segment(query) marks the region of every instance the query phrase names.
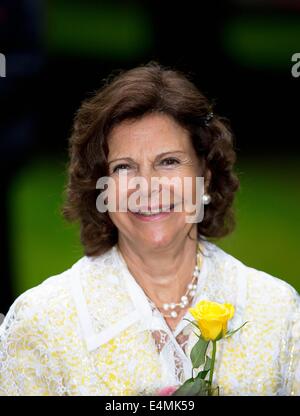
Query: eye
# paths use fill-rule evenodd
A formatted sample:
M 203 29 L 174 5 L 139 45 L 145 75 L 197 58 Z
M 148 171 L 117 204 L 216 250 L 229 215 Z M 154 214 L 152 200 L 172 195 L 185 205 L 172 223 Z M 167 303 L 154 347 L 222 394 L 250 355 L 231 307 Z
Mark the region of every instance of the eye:
M 118 165 L 113 168 L 113 173 L 114 173 L 120 170 L 125 170 L 127 169 L 125 168 L 130 166 L 127 164 L 120 164 Z
M 163 159 L 161 163 L 163 164 L 170 165 L 181 163 L 176 159 L 174 158 L 165 158 L 167 159 Z

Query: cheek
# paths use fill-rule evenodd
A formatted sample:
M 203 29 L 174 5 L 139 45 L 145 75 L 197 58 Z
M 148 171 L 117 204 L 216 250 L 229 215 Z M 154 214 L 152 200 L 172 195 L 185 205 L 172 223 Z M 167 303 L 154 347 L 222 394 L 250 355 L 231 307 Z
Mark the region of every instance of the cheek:
M 183 212 L 187 209 L 185 208 L 190 205 L 194 199 L 194 187 L 191 178 L 190 178 L 184 177 L 186 178 L 180 178 L 180 182 L 173 186 L 170 192 L 172 196 L 173 201 L 176 207 L 175 210 L 178 214 Z
M 128 230 L 132 229 L 132 225 L 129 216 L 128 218 L 128 213 L 124 212 L 109 212 L 109 216 L 111 220 L 117 228 L 118 230 L 126 232 L 126 230 Z
M 202 177 L 198 176 L 198 177 L 194 176 L 187 179 L 189 180 L 186 179 L 184 183 L 184 199 L 185 203 L 189 205 L 191 204 L 196 205 L 198 206 L 201 202 L 201 195 L 203 194 L 204 190 L 204 181 Z
M 175 184 L 171 190 L 171 196 L 173 192 L 175 200 L 179 202 L 180 200 L 184 203 L 190 203 L 194 204 L 198 203 L 199 195 L 198 195 L 201 190 L 201 185 L 203 181 L 202 177 L 200 176 L 200 172 L 193 166 L 188 166 L 183 169 L 177 172 L 171 179 L 175 181 Z
M 109 188 L 108 197 L 111 205 L 109 206 L 113 207 L 113 212 L 115 215 L 116 211 L 123 211 L 127 209 L 127 205 L 126 203 L 128 198 L 127 194 L 127 190 L 125 186 L 122 186 L 122 182 L 117 178 L 113 178 L 113 185 Z

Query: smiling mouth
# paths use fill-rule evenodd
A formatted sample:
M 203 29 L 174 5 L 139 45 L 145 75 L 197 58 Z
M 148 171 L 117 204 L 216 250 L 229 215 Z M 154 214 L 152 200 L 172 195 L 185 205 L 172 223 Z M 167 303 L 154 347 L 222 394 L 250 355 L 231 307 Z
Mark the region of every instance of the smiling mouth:
M 172 212 L 174 208 L 174 204 L 169 205 L 171 206 L 164 207 L 160 207 L 150 210 L 141 209 L 135 210 L 129 210 L 134 214 L 139 215 L 147 217 L 154 216 L 163 213 L 167 213 Z

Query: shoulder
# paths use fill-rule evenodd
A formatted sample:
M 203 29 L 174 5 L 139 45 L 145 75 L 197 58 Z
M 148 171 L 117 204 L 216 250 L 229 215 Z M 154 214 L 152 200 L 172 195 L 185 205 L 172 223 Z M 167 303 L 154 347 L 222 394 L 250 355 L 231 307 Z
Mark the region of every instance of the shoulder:
M 12 311 L 22 317 L 28 317 L 37 312 L 41 313 L 45 311 L 45 313 L 59 305 L 62 305 L 66 300 L 68 296 L 68 279 L 71 272 L 71 268 L 57 275 L 51 276 L 38 285 L 27 290 L 17 297 L 11 306 L 8 314 Z
M 285 281 L 264 271 L 249 266 L 240 260 L 226 252 L 216 245 L 210 242 L 206 242 L 207 251 L 209 252 L 213 263 L 217 268 L 223 272 L 225 278 L 231 276 L 233 282 L 237 283 L 241 281 L 246 285 L 248 302 L 250 301 L 262 303 L 273 303 L 291 309 L 299 307 L 299 302 L 300 296 L 294 287 Z
M 17 297 L 11 306 L 3 322 L 3 327 L 10 321 L 17 321 L 30 324 L 38 323 L 40 326 L 43 322 L 48 325 L 52 322 L 57 321 L 58 317 L 74 316 L 75 307 L 74 298 L 72 290 L 74 287 L 74 281 L 78 276 L 88 301 L 94 291 L 103 289 L 103 291 L 114 283 L 118 287 L 118 273 L 113 254 L 113 249 L 109 249 L 106 253 L 96 257 L 91 257 L 83 256 L 78 260 L 69 268 L 59 274 L 48 277 L 40 284 L 27 290 Z
M 71 275 L 74 273 L 73 268 L 79 266 L 83 259 L 79 259 L 73 266 L 58 274 L 48 277 L 38 285 L 27 290 L 18 296 L 11 305 L 1 327 L 2 331 L 6 328 L 20 326 L 33 328 L 49 322 L 52 316 L 58 316 L 60 312 L 68 306 L 70 306 L 71 301 L 69 288 Z

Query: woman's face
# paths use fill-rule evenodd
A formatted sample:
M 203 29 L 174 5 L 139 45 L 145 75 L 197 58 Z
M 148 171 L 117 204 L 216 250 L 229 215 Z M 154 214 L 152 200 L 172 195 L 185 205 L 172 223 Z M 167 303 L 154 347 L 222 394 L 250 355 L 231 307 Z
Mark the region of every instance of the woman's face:
M 114 127 L 108 136 L 109 155 L 108 153 L 109 175 L 115 182 L 117 212 L 109 212 L 110 218 L 119 231 L 119 237 L 129 241 L 133 244 L 149 248 L 166 247 L 173 242 L 184 238 L 188 234 L 192 227 L 197 227 L 197 223 L 187 223 L 186 218 L 187 211 L 191 215 L 191 206 L 187 201 L 187 196 L 194 205 L 196 201 L 196 193 L 195 178 L 202 174 L 200 163 L 191 143 L 188 132 L 173 119 L 165 114 L 155 114 L 147 115 L 138 120 L 126 120 Z M 144 181 L 140 187 L 134 187 L 124 186 L 124 180 L 127 175 L 127 184 L 132 179 L 139 180 L 140 177 Z M 146 214 L 159 208 L 169 209 L 169 211 L 150 216 Z M 129 209 L 125 212 L 118 212 L 121 200 L 129 205 Z M 190 178 L 190 187 L 183 179 L 188 177 Z M 137 191 L 142 193 L 136 198 Z M 137 206 L 131 206 L 135 200 Z

